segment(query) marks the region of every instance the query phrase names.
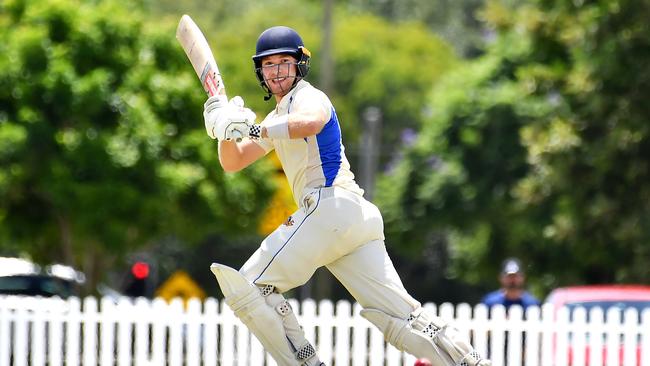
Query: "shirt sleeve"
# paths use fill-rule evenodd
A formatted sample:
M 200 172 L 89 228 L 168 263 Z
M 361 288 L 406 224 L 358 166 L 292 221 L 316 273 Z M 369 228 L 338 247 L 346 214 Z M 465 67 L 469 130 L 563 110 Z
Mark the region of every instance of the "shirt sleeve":
M 304 88 L 297 93 L 293 104 L 293 108 L 288 112 L 297 111 L 319 110 L 323 112 L 326 118 L 326 122 L 330 120 L 332 111 L 332 104 L 328 97 L 320 90 L 313 88 Z
M 500 295 L 500 291 L 496 290 L 498 291 L 494 291 L 487 294 L 482 298 L 481 302 L 489 307 L 490 307 L 497 304 L 502 304 L 503 300 Z
M 530 293 L 526 292 L 523 296 L 523 300 L 525 304 L 525 305 L 529 306 L 531 305 L 535 305 L 539 306 L 540 305 L 540 301 Z

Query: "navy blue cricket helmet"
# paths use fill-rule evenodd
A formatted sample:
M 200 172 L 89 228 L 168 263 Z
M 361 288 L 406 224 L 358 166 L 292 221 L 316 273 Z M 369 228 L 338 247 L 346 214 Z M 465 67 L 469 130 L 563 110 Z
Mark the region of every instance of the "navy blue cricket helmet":
M 309 71 L 311 54 L 305 46 L 303 41 L 299 34 L 293 29 L 285 26 L 276 26 L 268 29 L 261 33 L 256 44 L 256 53 L 252 57 L 254 63 L 256 76 L 262 87 L 267 93 L 271 93 L 264 80 L 261 68 L 262 57 L 278 54 L 288 54 L 297 59 L 297 69 L 298 77 L 296 82 L 301 78 L 305 78 Z

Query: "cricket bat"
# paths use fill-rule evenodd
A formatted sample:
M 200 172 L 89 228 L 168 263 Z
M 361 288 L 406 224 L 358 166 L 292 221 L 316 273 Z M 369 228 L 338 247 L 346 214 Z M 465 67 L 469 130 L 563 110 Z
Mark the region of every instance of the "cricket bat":
M 176 33 L 176 37 L 186 54 L 205 91 L 209 96 L 222 95 L 227 98 L 226 91 L 218 66 L 207 41 L 201 30 L 188 14 L 181 16 Z M 241 136 L 236 138 L 237 142 L 241 141 Z

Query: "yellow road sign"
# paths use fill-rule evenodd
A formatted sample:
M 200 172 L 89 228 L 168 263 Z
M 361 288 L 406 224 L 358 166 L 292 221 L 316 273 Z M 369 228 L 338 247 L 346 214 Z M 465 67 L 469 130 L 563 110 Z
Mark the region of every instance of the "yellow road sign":
M 168 302 L 175 298 L 181 298 L 187 306 L 187 301 L 192 298 L 198 298 L 202 300 L 206 299 L 206 293 L 185 271 L 179 270 L 171 275 L 156 291 L 156 296 L 164 299 Z

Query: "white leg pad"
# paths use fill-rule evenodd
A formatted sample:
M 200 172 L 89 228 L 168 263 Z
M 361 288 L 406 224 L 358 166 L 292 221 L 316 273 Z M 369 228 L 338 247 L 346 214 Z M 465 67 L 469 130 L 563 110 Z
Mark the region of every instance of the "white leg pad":
M 398 349 L 411 354 L 419 358 L 426 358 L 435 366 L 487 366 L 491 365 L 490 361 L 481 358 L 469 343 L 461 337 L 458 331 L 440 318 L 426 313 L 422 308 L 418 308 L 406 319 L 396 318 L 378 310 L 370 309 L 361 310 L 361 315 L 380 329 L 384 334 L 386 340 Z
M 291 306 L 284 296 L 276 292 L 271 292 L 266 297 L 267 304 L 276 310 L 281 317 L 286 335 L 292 349 L 297 359 L 301 361 L 304 366 L 320 365 L 321 363 L 317 356 L 314 348 L 306 339 L 302 327 L 300 326 Z
M 282 295 L 273 292 L 269 287 L 259 288 L 251 283 L 235 269 L 216 263 L 212 263 L 211 268 L 224 295 L 225 301 L 235 314 L 257 338 L 280 366 L 308 366 L 320 364 L 314 348 L 306 339 L 291 308 Z

